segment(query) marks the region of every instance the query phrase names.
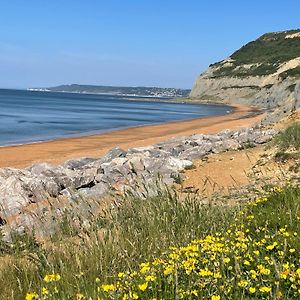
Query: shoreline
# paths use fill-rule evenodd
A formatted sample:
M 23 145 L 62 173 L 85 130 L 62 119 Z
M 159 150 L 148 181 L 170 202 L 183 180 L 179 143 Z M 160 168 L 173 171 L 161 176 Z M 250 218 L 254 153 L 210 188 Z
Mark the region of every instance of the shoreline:
M 219 132 L 224 129 L 232 129 L 244 126 L 250 126 L 260 121 L 264 114 L 257 108 L 245 105 L 232 105 L 232 112 L 226 115 L 214 116 L 180 121 L 176 121 L 160 124 L 134 127 L 112 131 L 106 133 L 77 137 L 73 137 L 58 139 L 50 141 L 45 141 L 28 144 L 9 146 L 4 146 L 0 148 L 0 168 L 5 167 L 9 167 L 24 168 L 36 163 L 47 162 L 55 165 L 60 164 L 69 159 L 74 159 L 82 157 L 99 157 L 103 155 L 112 148 L 117 147 L 125 149 L 136 147 L 142 147 L 161 142 L 176 136 L 180 136 L 191 135 L 201 133 L 207 134 Z
M 155 99 L 155 100 L 144 101 L 147 102 L 157 102 L 177 104 L 193 104 L 197 105 L 202 104 L 214 106 L 218 106 L 218 105 L 229 108 L 226 114 L 216 115 L 187 119 L 179 120 L 175 120 L 167 122 L 158 122 L 150 124 L 144 125 L 129 126 L 102 130 L 95 130 L 83 133 L 74 134 L 65 136 L 50 138 L 49 139 L 45 138 L 46 139 L 28 141 L 9 144 L 0 145 L 0 148 L 15 147 L 42 143 L 59 141 L 62 140 L 82 138 L 92 136 L 97 136 L 105 134 L 109 134 L 118 131 L 142 127 L 147 127 L 161 125 L 166 124 L 177 123 L 208 118 L 228 115 L 234 112 L 235 107 L 227 104 L 221 104 L 215 103 L 215 104 L 195 102 L 196 103 L 183 102 L 179 102 L 175 100 L 171 101 L 167 100 L 159 100 Z M 129 101 L 133 101 L 138 102 L 144 100 L 138 99 L 135 100 L 131 99 L 126 99 Z

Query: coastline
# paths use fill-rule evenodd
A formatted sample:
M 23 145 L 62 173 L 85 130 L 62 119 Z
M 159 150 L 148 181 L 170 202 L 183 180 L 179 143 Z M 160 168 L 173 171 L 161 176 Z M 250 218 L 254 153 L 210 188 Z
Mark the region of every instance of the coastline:
M 141 147 L 146 146 L 164 141 L 176 136 L 180 136 L 191 135 L 201 133 L 207 134 L 216 133 L 224 129 L 234 129 L 243 126 L 250 126 L 260 121 L 263 117 L 263 113 L 255 107 L 244 105 L 232 105 L 232 112 L 226 115 L 206 117 L 182 121 L 176 121 L 162 124 L 134 127 L 113 131 L 106 133 L 79 137 L 65 138 L 55 140 L 36 143 L 3 147 L 0 148 L 0 167 L 10 167 L 23 168 L 31 165 L 35 163 L 47 162 L 55 165 L 60 164 L 69 159 L 74 159 L 82 157 L 99 157 L 103 155 L 112 148 L 119 147 L 126 149 L 134 147 Z

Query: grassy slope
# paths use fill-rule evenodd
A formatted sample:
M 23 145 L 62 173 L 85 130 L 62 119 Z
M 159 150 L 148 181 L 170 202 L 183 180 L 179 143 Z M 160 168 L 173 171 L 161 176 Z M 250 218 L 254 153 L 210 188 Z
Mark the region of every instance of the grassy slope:
M 215 77 L 234 76 L 238 77 L 253 76 L 260 76 L 272 74 L 277 70 L 279 65 L 292 59 L 300 57 L 300 37 L 296 38 L 290 38 L 286 39 L 285 36 L 296 32 L 300 32 L 300 30 L 293 30 L 293 31 L 274 33 L 269 33 L 262 36 L 256 40 L 247 44 L 237 51 L 233 53 L 230 57 L 233 61 L 231 66 L 226 66 L 222 67 L 222 61 L 213 65 L 221 67 L 213 73 Z M 241 68 L 236 68 L 246 64 L 254 64 L 254 66 L 249 69 Z M 298 68 L 296 74 L 291 74 L 291 76 L 300 75 L 300 71 Z

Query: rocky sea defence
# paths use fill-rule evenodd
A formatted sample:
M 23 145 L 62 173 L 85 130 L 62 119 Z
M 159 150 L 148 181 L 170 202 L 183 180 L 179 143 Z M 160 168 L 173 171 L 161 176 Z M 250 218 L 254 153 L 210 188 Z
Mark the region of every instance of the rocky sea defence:
M 213 135 L 196 134 L 191 136 L 175 137 L 164 142 L 149 146 L 124 150 L 116 147 L 100 158 L 84 158 L 66 161 L 63 165 L 56 166 L 45 163 L 36 164 L 24 169 L 4 168 L 0 169 L 0 228 L 4 240 L 9 241 L 13 232 L 22 233 L 33 233 L 38 237 L 45 237 L 54 234 L 61 220 L 65 214 L 72 216 L 72 220 L 83 226 L 89 226 L 91 216 L 97 212 L 104 198 L 113 195 L 121 195 L 125 192 L 133 193 L 142 198 L 153 195 L 159 191 L 156 185 L 161 184 L 169 186 L 184 180 L 184 170 L 193 168 L 193 160 L 203 159 L 210 154 L 241 149 L 265 143 L 271 140 L 276 133 L 275 129 L 266 129 L 260 126 L 256 126 L 252 128 L 243 128 L 239 130 L 225 130 Z

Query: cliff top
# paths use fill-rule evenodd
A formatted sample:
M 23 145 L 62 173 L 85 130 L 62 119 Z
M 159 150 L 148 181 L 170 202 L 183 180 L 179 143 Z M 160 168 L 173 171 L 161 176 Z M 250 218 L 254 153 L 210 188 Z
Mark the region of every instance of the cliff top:
M 255 40 L 248 43 L 235 52 L 228 58 L 220 62 L 211 65 L 209 66 L 214 67 L 213 77 L 223 77 L 228 76 L 235 77 L 258 76 L 263 76 L 275 73 L 283 64 L 296 58 L 300 57 L 300 29 L 295 30 L 291 30 L 279 32 L 267 33 Z M 298 67 L 296 75 L 300 75 L 300 71 Z

